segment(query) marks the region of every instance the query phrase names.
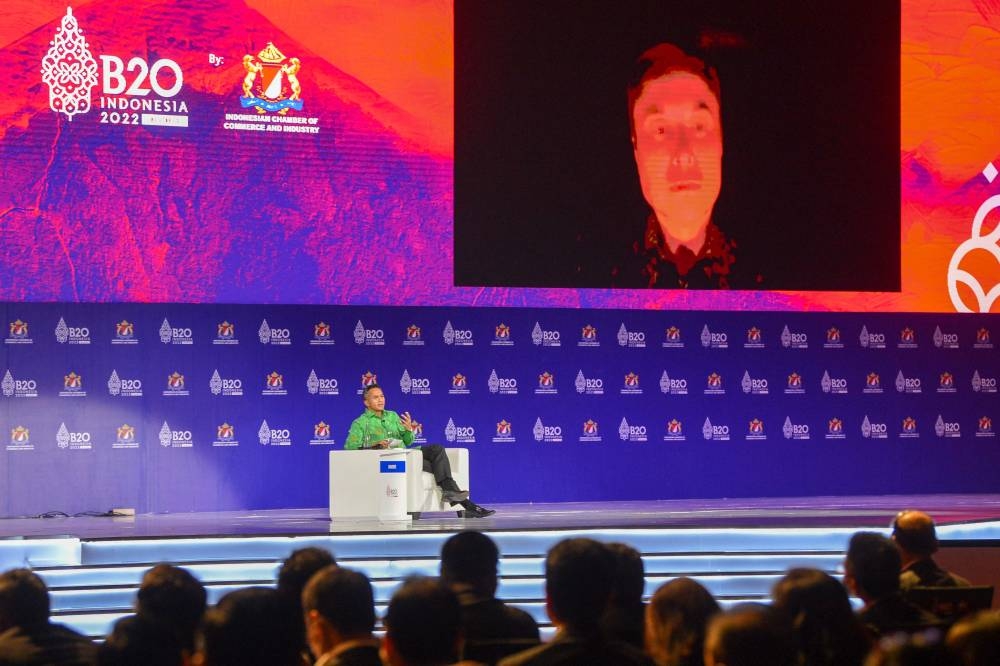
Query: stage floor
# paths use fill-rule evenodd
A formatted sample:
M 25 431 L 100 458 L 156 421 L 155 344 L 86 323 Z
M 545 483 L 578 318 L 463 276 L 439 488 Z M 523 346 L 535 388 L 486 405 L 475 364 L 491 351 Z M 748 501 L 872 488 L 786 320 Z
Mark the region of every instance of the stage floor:
M 229 536 L 449 532 L 472 528 L 491 532 L 570 529 L 645 528 L 818 528 L 825 527 L 887 529 L 898 510 L 918 508 L 929 512 L 941 526 L 1000 521 L 1000 495 L 911 495 L 903 496 L 867 496 L 669 500 L 646 502 L 616 502 L 490 505 L 498 512 L 491 518 L 464 520 L 451 513 L 429 513 L 411 523 L 385 523 L 373 520 L 329 520 L 326 508 L 170 514 L 142 514 L 132 517 L 80 517 L 0 519 L 0 538 L 71 537 L 84 540 L 171 537 L 210 537 Z

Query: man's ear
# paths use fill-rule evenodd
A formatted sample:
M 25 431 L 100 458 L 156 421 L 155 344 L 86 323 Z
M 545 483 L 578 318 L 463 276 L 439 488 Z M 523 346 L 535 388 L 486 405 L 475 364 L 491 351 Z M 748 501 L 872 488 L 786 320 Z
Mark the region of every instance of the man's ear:
M 554 625 L 560 625 L 561 621 L 552 606 L 550 598 L 546 590 L 545 602 L 545 606 L 546 612 L 548 616 Z
M 391 666 L 395 666 L 398 662 L 396 661 L 398 656 L 392 637 L 387 631 L 381 642 L 380 651 L 380 656 L 383 662 Z

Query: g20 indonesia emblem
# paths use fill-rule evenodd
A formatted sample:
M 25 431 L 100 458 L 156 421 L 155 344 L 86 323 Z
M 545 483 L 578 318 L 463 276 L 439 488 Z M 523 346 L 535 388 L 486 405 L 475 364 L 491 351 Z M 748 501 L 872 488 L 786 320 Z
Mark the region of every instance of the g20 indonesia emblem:
M 241 106 L 246 109 L 255 108 L 258 114 L 275 113 L 286 115 L 289 109 L 302 111 L 301 86 L 297 76 L 301 68 L 301 61 L 297 58 L 288 58 L 269 41 L 266 47 L 255 55 L 246 54 L 243 58 L 243 65 L 246 72 L 242 85 Z

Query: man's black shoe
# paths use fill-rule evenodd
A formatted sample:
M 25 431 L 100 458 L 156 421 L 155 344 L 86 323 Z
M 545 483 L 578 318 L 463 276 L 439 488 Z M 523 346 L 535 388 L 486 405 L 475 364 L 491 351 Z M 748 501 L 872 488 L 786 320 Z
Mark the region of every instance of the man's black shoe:
M 495 514 L 496 511 L 482 507 L 470 502 L 471 506 L 462 511 L 458 511 L 458 516 L 462 518 L 484 518 Z
M 459 503 L 468 499 L 469 495 L 469 491 L 465 491 L 455 490 L 457 491 L 444 490 L 442 493 L 442 501 L 454 504 Z

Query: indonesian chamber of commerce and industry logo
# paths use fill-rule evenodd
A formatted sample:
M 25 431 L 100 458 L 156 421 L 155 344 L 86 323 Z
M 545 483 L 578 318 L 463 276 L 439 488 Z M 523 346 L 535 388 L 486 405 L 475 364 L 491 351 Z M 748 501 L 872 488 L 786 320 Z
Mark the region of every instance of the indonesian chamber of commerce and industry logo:
M 325 346 L 334 345 L 335 341 L 332 335 L 331 325 L 323 320 L 313 325 L 313 333 L 309 344 L 315 346 Z
M 212 442 L 212 446 L 217 448 L 222 447 L 237 447 L 239 443 L 236 437 L 235 427 L 227 421 L 225 421 L 216 427 L 216 437 Z
M 357 391 L 357 395 L 362 395 L 365 389 L 378 383 L 378 375 L 370 371 L 367 371 L 361 375 L 360 382 L 360 386 Z
M 665 336 L 661 346 L 664 348 L 683 348 L 684 346 L 681 329 L 676 326 L 670 326 L 665 329 Z
M 225 320 L 217 324 L 216 329 L 216 335 L 212 342 L 215 345 L 238 345 L 239 341 L 236 335 L 236 329 L 234 323 Z
M 9 333 L 5 340 L 5 344 L 33 344 L 33 341 L 29 334 L 29 322 L 17 319 L 9 323 Z
M 425 342 L 422 337 L 422 331 L 421 327 L 415 324 L 410 324 L 405 330 L 403 342 L 403 346 L 424 346 Z
M 581 328 L 581 334 L 580 338 L 577 342 L 577 347 L 600 347 L 600 342 L 598 336 L 598 329 L 590 324 L 587 324 Z
M 277 113 L 285 116 L 289 110 L 302 111 L 304 105 L 301 85 L 298 76 L 302 66 L 300 58 L 294 57 L 288 58 L 271 42 L 267 42 L 267 46 L 255 55 L 247 54 L 243 56 L 243 66 L 245 73 L 242 84 L 241 106 L 245 109 L 254 109 L 258 114 Z
M 309 446 L 323 446 L 335 444 L 333 437 L 331 435 L 331 426 L 323 420 L 313 425 L 313 436 L 309 441 Z
M 136 338 L 134 324 L 126 319 L 124 319 L 114 325 L 114 335 L 111 340 L 111 345 L 134 345 L 140 341 Z

